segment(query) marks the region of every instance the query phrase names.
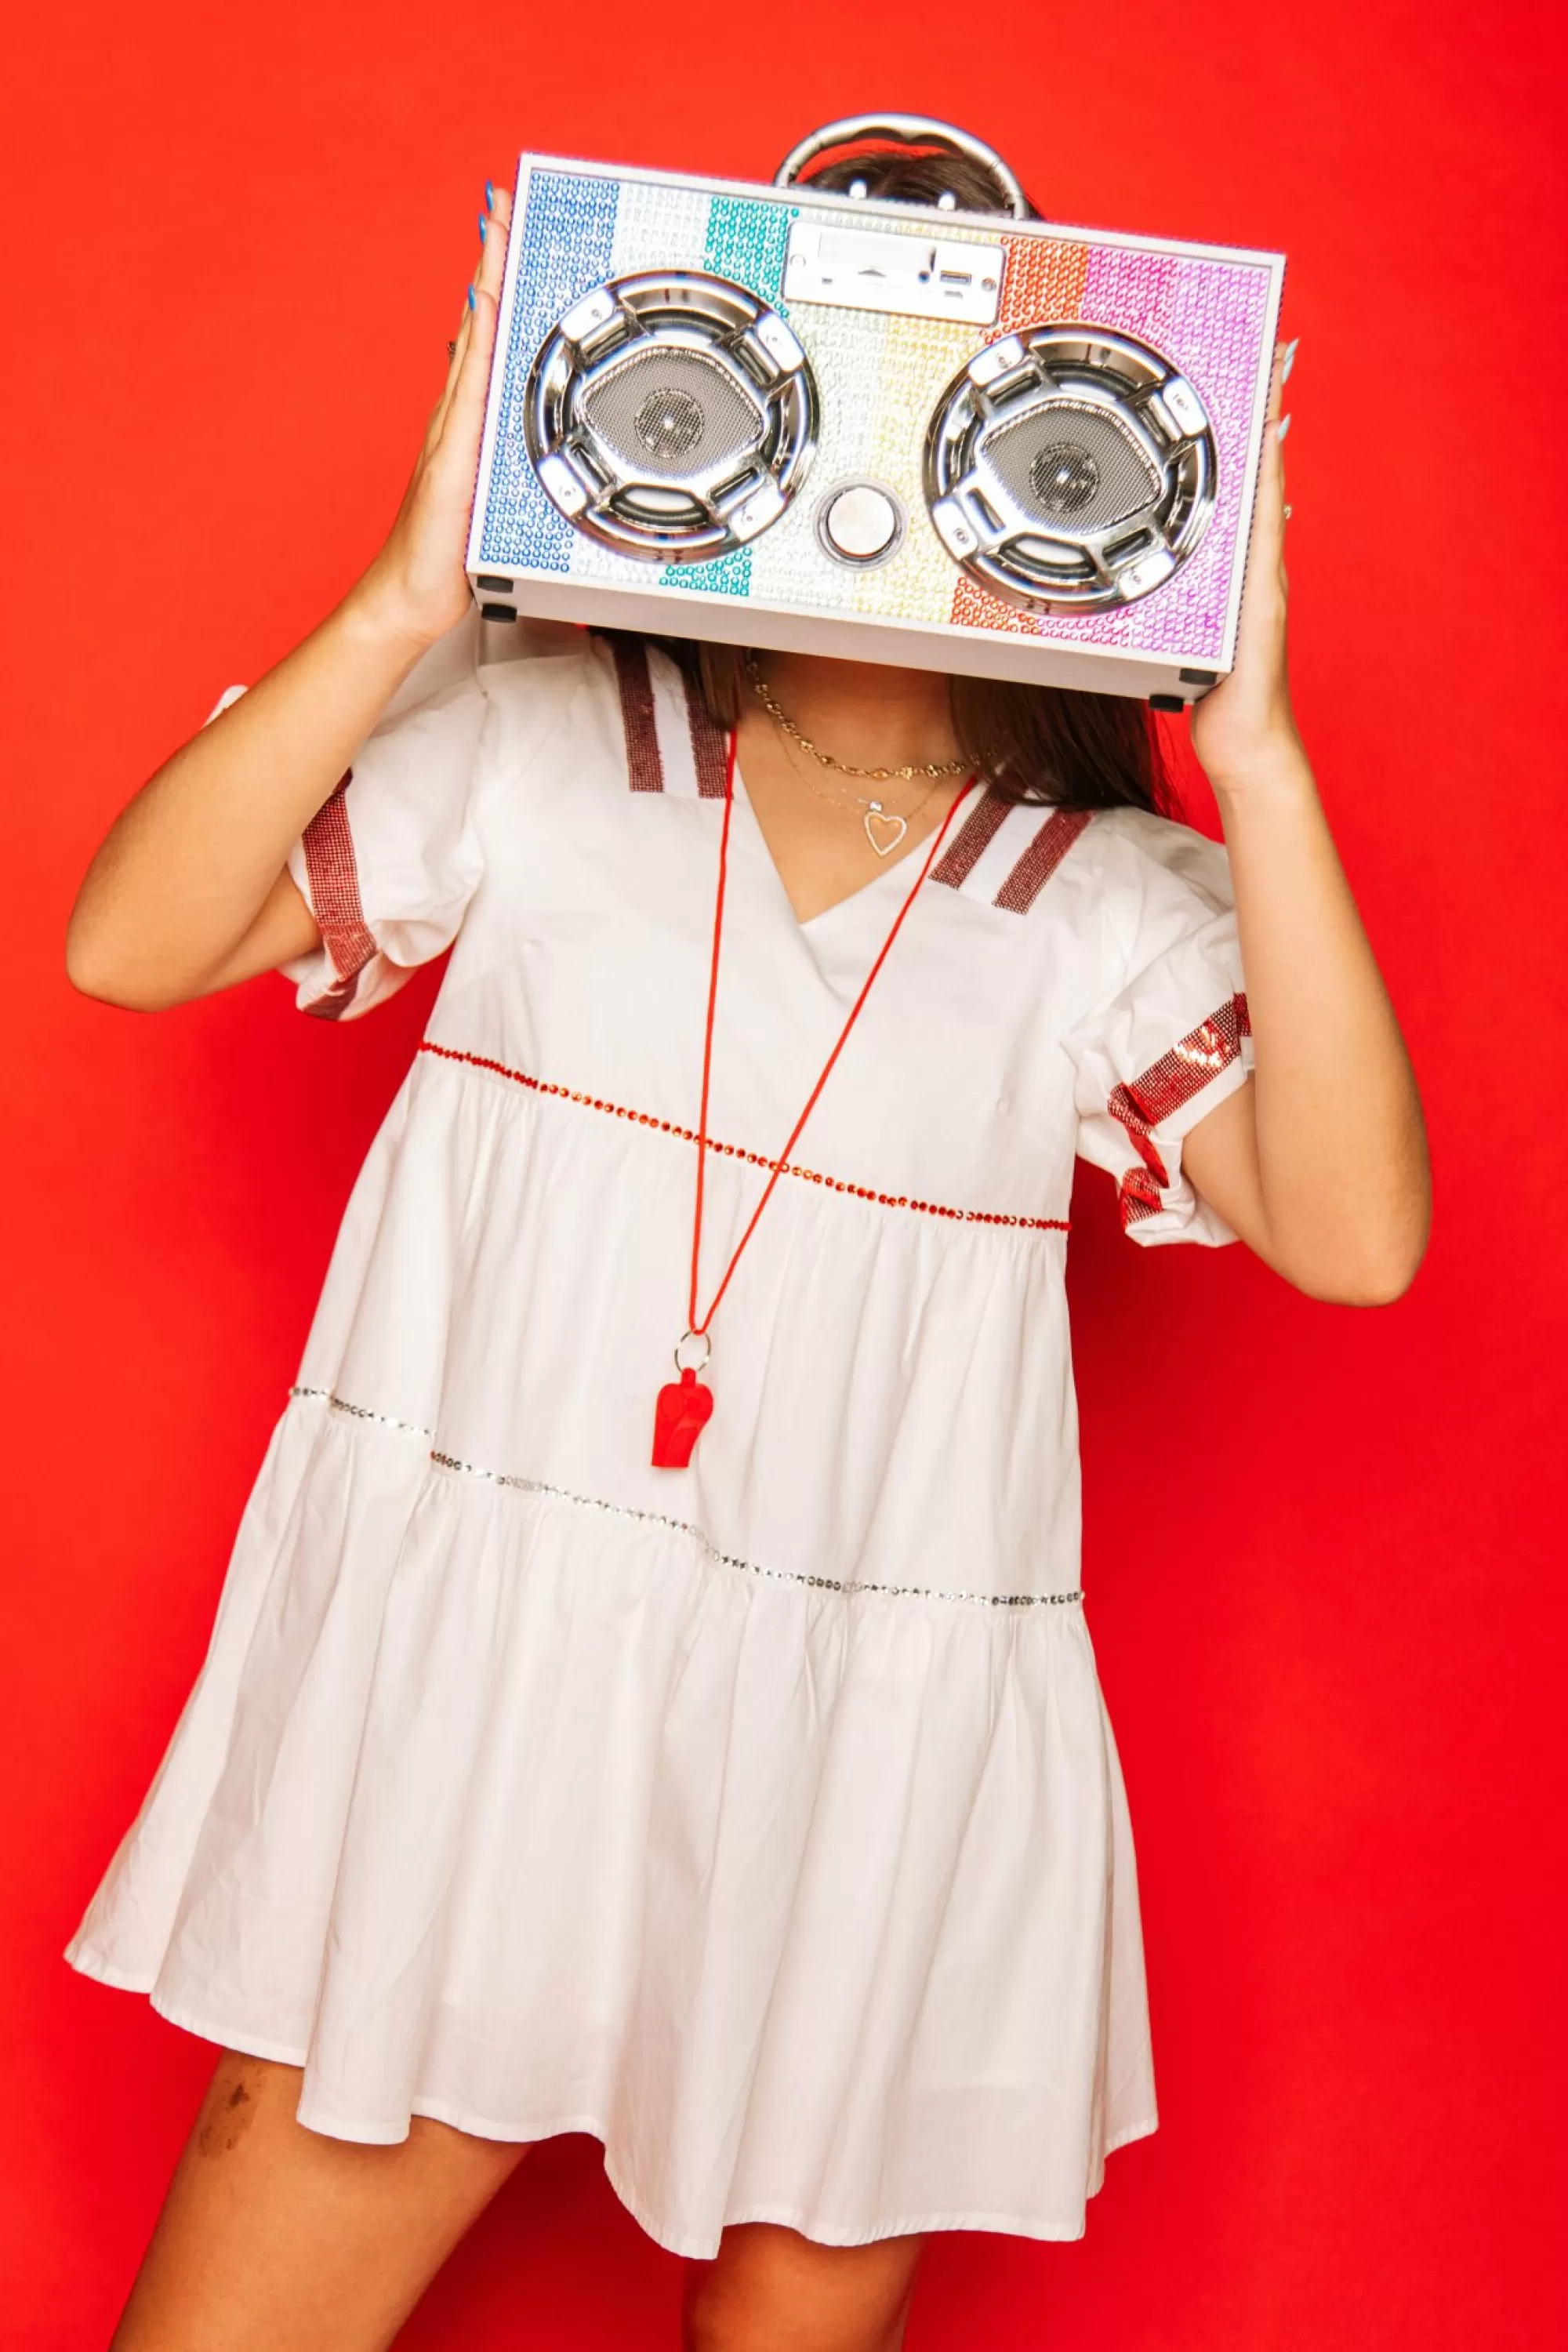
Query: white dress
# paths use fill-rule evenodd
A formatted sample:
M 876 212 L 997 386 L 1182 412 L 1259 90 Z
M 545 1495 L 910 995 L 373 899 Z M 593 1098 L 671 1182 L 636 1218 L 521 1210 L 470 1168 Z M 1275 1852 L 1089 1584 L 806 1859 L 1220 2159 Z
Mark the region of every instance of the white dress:
M 324 945 L 294 971 L 306 1010 L 355 1018 L 456 940 L 430 1027 L 355 1183 L 300 1368 L 240 1528 L 207 1656 L 153 1785 L 68 1950 L 70 1961 L 210 2040 L 303 2066 L 300 2121 L 352 2141 L 399 2141 L 415 2113 L 508 2140 L 595 2133 L 617 2195 L 665 2247 L 709 2257 L 727 2222 L 768 2219 L 835 2244 L 954 2227 L 1077 2238 L 1109 2152 L 1157 2125 L 1132 1836 L 1079 1587 L 1079 1475 L 1063 1266 L 1075 1152 L 1111 1172 L 1136 1241 L 1232 1238 L 1182 1175 L 1181 1136 L 1244 1079 L 1251 1058 L 1225 853 L 1184 827 L 1131 810 L 1076 818 L 970 794 L 713 1321 L 715 1412 L 686 1471 L 650 1466 L 653 1405 L 685 1325 L 700 1073 L 723 780 L 723 742 L 662 652 L 563 632 L 545 653 L 492 663 L 476 621 L 428 656 L 294 854 Z M 707 1299 L 917 868 L 899 860 L 829 912 L 797 921 L 737 778 L 710 1113 L 702 1292 Z

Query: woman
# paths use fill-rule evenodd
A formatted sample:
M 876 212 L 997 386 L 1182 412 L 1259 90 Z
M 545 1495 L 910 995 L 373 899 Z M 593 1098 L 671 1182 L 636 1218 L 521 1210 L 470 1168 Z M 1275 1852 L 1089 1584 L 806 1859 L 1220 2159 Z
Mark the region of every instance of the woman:
M 1194 716 L 1226 849 L 1163 817 L 1155 741 L 1136 705 L 795 656 L 752 656 L 562 632 L 531 658 L 506 658 L 470 614 L 462 561 L 510 209 L 496 194 L 445 389 L 390 539 L 341 607 L 163 766 L 111 828 L 72 917 L 68 970 L 88 994 L 153 1010 L 284 968 L 308 1010 L 356 1018 L 457 938 L 431 1028 L 355 1187 L 303 1363 L 242 1528 L 204 1675 L 68 1957 L 225 2047 L 115 2340 L 120 2352 L 381 2347 L 530 2143 L 565 2129 L 597 2133 L 616 2189 L 659 2242 L 694 2258 L 686 2338 L 707 2352 L 886 2352 L 901 2342 L 921 2242 L 942 2227 L 1077 2237 L 1110 2149 L 1156 2127 L 1131 1832 L 1078 1585 L 1078 1464 L 1062 1274 L 1074 1152 L 1112 1173 L 1133 1239 L 1242 1240 L 1299 1289 L 1366 1305 L 1403 1293 L 1425 1248 L 1429 1193 L 1419 1105 L 1401 1039 L 1319 805 L 1287 691 L 1281 453 L 1268 434 L 1236 668 Z M 820 172 L 818 184 L 986 209 L 991 184 L 965 161 L 885 154 Z

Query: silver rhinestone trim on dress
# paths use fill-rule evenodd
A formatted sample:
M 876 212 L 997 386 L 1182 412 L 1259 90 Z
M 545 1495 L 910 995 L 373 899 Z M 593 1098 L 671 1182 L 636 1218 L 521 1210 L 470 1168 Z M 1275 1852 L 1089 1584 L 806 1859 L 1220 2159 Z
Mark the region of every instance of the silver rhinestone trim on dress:
M 714 1564 L 764 1579 L 852 1595 L 863 1593 L 886 1598 L 909 1598 L 1010 1609 L 1080 1603 L 1085 1598 L 1081 1589 L 1052 1593 L 989 1593 L 839 1579 L 772 1568 L 722 1551 L 700 1527 L 660 1513 L 582 1495 L 540 1479 L 480 1467 L 432 1447 L 429 1461 L 443 1473 L 476 1479 L 507 1489 L 558 1500 L 617 1519 L 655 1528 L 689 1538 Z M 322 1402 L 332 1411 L 429 1440 L 432 1431 L 353 1404 L 325 1389 L 296 1385 L 289 1391 L 290 1398 Z
M 433 1438 L 435 1431 L 353 1403 L 335 1395 L 331 1390 L 295 1384 L 289 1392 L 293 1399 L 323 1401 L 333 1411 L 355 1419 L 374 1423 L 427 1440 Z

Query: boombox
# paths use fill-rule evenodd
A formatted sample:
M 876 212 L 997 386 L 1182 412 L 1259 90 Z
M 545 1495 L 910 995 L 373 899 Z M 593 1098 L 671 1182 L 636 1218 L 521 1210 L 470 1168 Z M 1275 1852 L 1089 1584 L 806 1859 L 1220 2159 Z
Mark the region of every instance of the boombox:
M 1280 255 L 1064 227 L 1033 219 L 1007 166 L 967 134 L 920 117 L 881 116 L 827 126 L 797 147 L 771 185 L 735 183 L 527 154 L 521 158 L 467 564 L 476 596 L 489 619 L 527 615 L 1145 697 L 1166 709 L 1197 699 L 1232 664 L 1284 267 Z M 856 133 L 931 140 L 986 159 L 1010 207 L 1002 215 L 816 191 L 796 176 L 812 156 Z

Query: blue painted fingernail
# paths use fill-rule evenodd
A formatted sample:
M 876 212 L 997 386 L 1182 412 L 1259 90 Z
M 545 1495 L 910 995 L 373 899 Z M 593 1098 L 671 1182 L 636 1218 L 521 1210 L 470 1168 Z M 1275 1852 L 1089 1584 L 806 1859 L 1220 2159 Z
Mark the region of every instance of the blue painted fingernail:
M 471 282 L 468 289 L 467 300 L 470 311 L 477 310 L 477 299 L 474 286 Z
M 488 224 L 485 216 L 481 214 L 479 217 L 479 231 L 482 244 L 488 239 Z
M 1299 346 L 1300 337 L 1291 340 L 1287 347 L 1283 355 L 1281 369 L 1281 382 L 1288 380 L 1293 365 Z
M 485 199 L 488 211 L 493 211 L 495 192 L 492 182 L 487 180 L 485 186 Z
M 1285 438 L 1289 431 L 1291 420 L 1290 415 L 1287 414 L 1280 421 L 1277 427 L 1277 440 L 1281 441 Z

